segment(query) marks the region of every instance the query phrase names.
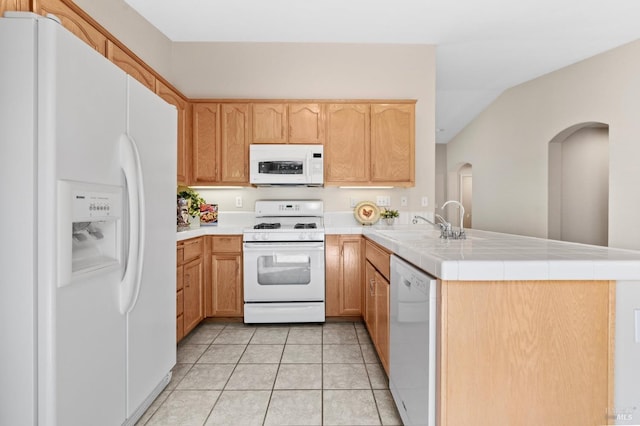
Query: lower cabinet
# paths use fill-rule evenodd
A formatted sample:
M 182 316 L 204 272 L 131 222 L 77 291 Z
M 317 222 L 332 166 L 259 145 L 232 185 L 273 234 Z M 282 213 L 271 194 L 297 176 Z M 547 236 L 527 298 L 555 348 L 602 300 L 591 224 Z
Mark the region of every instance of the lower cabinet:
M 325 240 L 325 276 L 326 288 L 325 307 L 327 316 L 361 316 L 363 312 L 362 269 L 363 262 L 362 237 L 358 235 L 326 235 Z
M 243 304 L 242 247 L 242 236 L 236 235 L 217 235 L 208 237 L 209 264 L 210 278 L 207 282 L 206 303 L 206 317 L 243 317 Z
M 203 237 L 178 242 L 177 247 L 177 259 L 176 280 L 177 284 L 176 303 L 176 336 L 178 342 L 181 339 L 200 323 L 204 317 L 204 306 L 203 302 L 204 280 L 203 249 Z
M 389 283 L 390 273 L 390 253 L 371 241 L 365 240 L 365 281 L 364 285 L 365 297 L 364 320 L 384 369 L 389 374 L 389 309 L 390 287 Z

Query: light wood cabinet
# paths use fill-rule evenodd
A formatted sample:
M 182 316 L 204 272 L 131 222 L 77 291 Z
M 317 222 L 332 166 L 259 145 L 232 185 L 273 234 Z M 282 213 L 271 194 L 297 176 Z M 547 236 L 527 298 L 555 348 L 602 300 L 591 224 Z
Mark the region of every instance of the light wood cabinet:
M 60 20 L 63 26 L 79 38 L 106 57 L 106 47 L 107 37 L 85 19 L 81 15 L 59 0 L 38 0 L 38 13 L 43 14 L 50 13 L 56 15 Z
M 252 106 L 252 143 L 275 144 L 287 143 L 287 108 L 286 104 L 265 103 L 254 103 Z
M 377 184 L 414 184 L 415 180 L 415 117 L 414 104 L 372 104 L 371 109 L 371 181 Z
M 365 280 L 364 284 L 365 296 L 365 312 L 364 317 L 366 325 L 384 369 L 389 374 L 389 358 L 390 302 L 390 253 L 370 240 L 365 240 Z
M 252 111 L 252 133 L 251 142 L 258 144 L 322 144 L 324 140 L 325 129 L 324 118 L 324 105 L 319 103 L 253 103 L 251 107 Z
M 209 263 L 210 278 L 207 283 L 207 290 L 206 311 L 208 317 L 242 317 L 244 304 L 243 297 L 242 258 L 242 236 L 236 235 L 219 235 L 207 237 L 210 248 Z
M 437 385 L 437 424 L 445 426 L 470 425 L 489 426 L 497 423 L 529 426 L 548 425 L 598 425 L 611 424 L 614 404 L 613 395 L 613 347 L 615 332 L 615 282 L 601 281 L 442 281 L 438 287 L 438 325 L 437 359 L 439 374 Z
M 178 342 L 199 324 L 204 318 L 204 286 L 205 282 L 203 258 L 203 237 L 199 237 L 183 241 L 177 243 L 176 296 L 176 336 Z
M 370 180 L 369 166 L 370 162 L 370 106 L 365 104 L 329 104 L 327 108 L 327 127 L 324 153 L 325 157 L 325 185 L 364 184 Z
M 362 238 L 358 235 L 326 235 L 325 250 L 326 254 L 325 265 L 326 274 L 325 278 L 326 284 L 326 316 L 361 316 L 363 312 L 362 308 L 363 304 L 362 278 L 363 261 Z
M 192 119 L 191 121 L 192 108 L 190 103 L 186 99 L 159 80 L 156 80 L 155 92 L 163 99 L 177 108 L 178 121 L 177 124 L 178 131 L 177 140 L 177 180 L 178 184 L 187 185 L 191 183 L 189 179 L 191 160 L 191 149 Z
M 325 155 L 325 185 L 343 185 L 348 184 L 369 185 L 414 186 L 415 179 L 415 103 L 391 103 L 389 104 L 328 104 L 327 109 Z
M 192 183 L 206 185 L 226 184 L 239 185 L 248 184 L 249 116 L 249 105 L 238 103 L 221 104 L 217 103 L 195 103 L 193 109 L 193 170 Z
M 223 184 L 247 184 L 249 181 L 249 167 L 248 163 L 249 153 L 249 104 L 222 104 L 220 115 L 221 122 L 220 127 L 220 177 L 219 181 Z
M 316 103 L 290 103 L 288 106 L 288 143 L 295 144 L 323 144 L 325 139 L 325 122 L 324 105 Z
M 219 104 L 215 103 L 194 103 L 193 108 L 192 167 L 192 175 L 191 184 L 206 184 L 218 182 L 219 173 L 218 169 L 219 159 Z
M 0 0 L 0 18 L 5 11 L 30 11 L 30 0 Z
M 119 47 L 110 40 L 107 40 L 106 49 L 106 55 L 108 59 L 134 78 L 140 82 L 152 91 L 156 91 L 156 79 L 153 73 L 149 70 L 141 63 Z

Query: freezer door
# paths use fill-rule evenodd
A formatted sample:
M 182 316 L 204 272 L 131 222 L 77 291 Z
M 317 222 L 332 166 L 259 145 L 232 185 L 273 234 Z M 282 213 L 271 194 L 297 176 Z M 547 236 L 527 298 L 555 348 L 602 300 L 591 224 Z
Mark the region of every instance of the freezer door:
M 152 402 L 154 390 L 159 391 L 158 387 L 176 363 L 175 327 L 176 313 L 175 293 L 176 289 L 175 208 L 177 137 L 177 113 L 175 108 L 165 102 L 133 78 L 128 77 L 128 136 L 137 148 L 141 164 L 143 196 L 141 231 L 144 236 L 141 280 L 137 294 L 133 294 L 127 319 L 127 418 L 140 414 L 146 406 Z
M 109 268 L 62 287 L 57 286 L 58 269 L 65 259 L 58 255 L 58 243 L 69 238 L 69 234 L 59 235 L 59 229 L 71 219 L 63 216 L 65 199 L 58 191 L 58 182 L 78 182 L 122 188 L 123 181 L 116 141 L 126 128 L 126 74 L 53 20 L 39 17 L 38 24 L 38 192 L 36 199 L 38 203 L 38 356 L 39 425 L 120 425 L 125 419 L 125 364 L 126 322 L 119 308 L 120 282 L 123 267 Z

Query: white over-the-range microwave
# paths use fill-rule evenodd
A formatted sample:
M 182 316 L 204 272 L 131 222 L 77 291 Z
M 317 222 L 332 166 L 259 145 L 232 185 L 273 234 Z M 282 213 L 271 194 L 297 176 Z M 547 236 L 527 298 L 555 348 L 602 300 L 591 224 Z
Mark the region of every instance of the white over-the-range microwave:
M 281 185 L 323 186 L 323 145 L 275 144 L 251 144 L 250 149 L 250 183 L 258 186 Z

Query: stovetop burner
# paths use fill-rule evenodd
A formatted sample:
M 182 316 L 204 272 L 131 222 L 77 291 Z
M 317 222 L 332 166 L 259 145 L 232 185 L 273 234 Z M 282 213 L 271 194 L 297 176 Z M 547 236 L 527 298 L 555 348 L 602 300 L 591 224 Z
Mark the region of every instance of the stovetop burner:
M 280 223 L 259 223 L 261 224 L 257 224 L 252 228 L 257 229 L 278 229 L 282 226 L 281 225 Z
M 317 224 L 315 223 L 297 223 L 294 225 L 294 229 L 315 229 L 317 228 Z

